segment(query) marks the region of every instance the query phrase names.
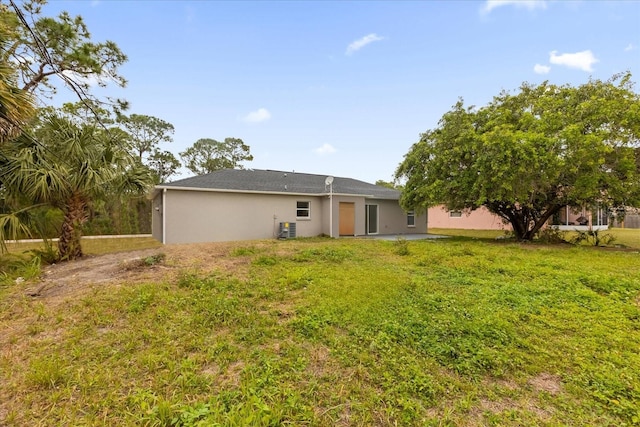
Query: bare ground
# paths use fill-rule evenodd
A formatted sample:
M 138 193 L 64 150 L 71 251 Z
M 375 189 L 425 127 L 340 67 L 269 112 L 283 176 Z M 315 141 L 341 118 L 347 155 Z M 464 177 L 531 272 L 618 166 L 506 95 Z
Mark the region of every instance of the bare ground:
M 124 282 L 162 282 L 169 281 L 185 271 L 196 271 L 202 273 L 216 272 L 242 274 L 248 260 L 244 257 L 229 257 L 230 252 L 241 245 L 237 243 L 205 243 L 203 244 L 175 245 L 166 245 L 162 248 L 148 249 L 86 257 L 80 260 L 51 265 L 44 268 L 40 279 L 25 286 L 25 295 L 40 300 L 52 306 L 70 297 L 78 297 L 96 288 Z M 152 257 L 163 257 L 162 262 L 155 262 Z M 261 246 L 260 242 L 251 246 Z

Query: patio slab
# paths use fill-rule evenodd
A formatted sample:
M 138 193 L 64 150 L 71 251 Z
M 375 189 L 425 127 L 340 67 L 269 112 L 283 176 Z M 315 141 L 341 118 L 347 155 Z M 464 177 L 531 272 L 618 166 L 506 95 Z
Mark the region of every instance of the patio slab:
M 449 238 L 450 236 L 439 235 L 433 234 L 393 234 L 391 235 L 376 235 L 358 236 L 358 237 L 374 239 L 383 240 L 395 240 L 399 239 L 412 240 L 423 240 L 432 239 Z

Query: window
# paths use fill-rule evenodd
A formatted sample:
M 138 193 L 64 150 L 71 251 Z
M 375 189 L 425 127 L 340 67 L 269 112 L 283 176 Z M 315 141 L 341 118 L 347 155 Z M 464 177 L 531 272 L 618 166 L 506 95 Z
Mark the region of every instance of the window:
M 407 214 L 407 226 L 410 227 L 415 227 L 415 211 L 408 211 Z
M 450 217 L 453 218 L 458 218 L 462 217 L 462 212 L 460 211 L 450 211 L 449 214 Z
M 296 208 L 296 217 L 299 219 L 310 219 L 310 202 L 308 201 L 297 201 Z

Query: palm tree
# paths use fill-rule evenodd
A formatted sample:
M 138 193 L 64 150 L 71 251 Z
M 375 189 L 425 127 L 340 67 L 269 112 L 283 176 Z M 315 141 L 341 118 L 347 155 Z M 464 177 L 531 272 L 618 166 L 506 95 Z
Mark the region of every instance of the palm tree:
M 82 233 L 82 225 L 87 221 L 90 205 L 114 192 L 121 194 L 128 192 L 141 193 L 147 191 L 153 180 L 148 170 L 142 168 L 126 150 L 123 141 L 114 139 L 109 132 L 93 125 L 79 124 L 55 114 L 50 114 L 42 120 L 33 135 L 22 134 L 0 153 L 0 178 L 9 201 L 25 198 L 34 206 L 43 204 L 61 209 L 64 214 L 58 246 L 59 256 L 62 260 L 72 260 L 83 256 L 80 240 Z M 10 225 L 19 223 L 10 214 L 0 215 L 0 225 Z

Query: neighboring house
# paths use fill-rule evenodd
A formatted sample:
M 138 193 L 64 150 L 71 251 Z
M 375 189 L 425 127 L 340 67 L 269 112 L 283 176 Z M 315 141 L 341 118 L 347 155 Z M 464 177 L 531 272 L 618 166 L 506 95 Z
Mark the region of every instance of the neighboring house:
M 152 232 L 154 237 L 164 243 L 182 243 L 262 239 L 283 237 L 344 236 L 358 236 L 382 234 L 410 234 L 427 232 L 426 216 L 403 211 L 399 204 L 400 191 L 348 178 L 268 170 L 237 170 L 227 169 L 166 184 L 156 186 L 152 195 Z
M 430 229 L 438 228 L 492 230 L 512 230 L 511 225 L 504 222 L 501 218 L 482 207 L 470 212 L 464 211 L 451 211 L 440 205 L 428 209 L 428 225 Z M 548 221 L 549 225 L 562 230 L 608 229 L 609 223 L 608 211 L 601 208 L 595 208 L 591 210 L 584 208 L 573 209 L 567 206 Z
M 488 211 L 484 206 L 470 212 L 466 211 L 453 211 L 447 210 L 444 206 L 440 205 L 428 209 L 428 228 L 461 229 L 490 230 L 511 230 L 511 226 L 503 222 L 501 218 Z

